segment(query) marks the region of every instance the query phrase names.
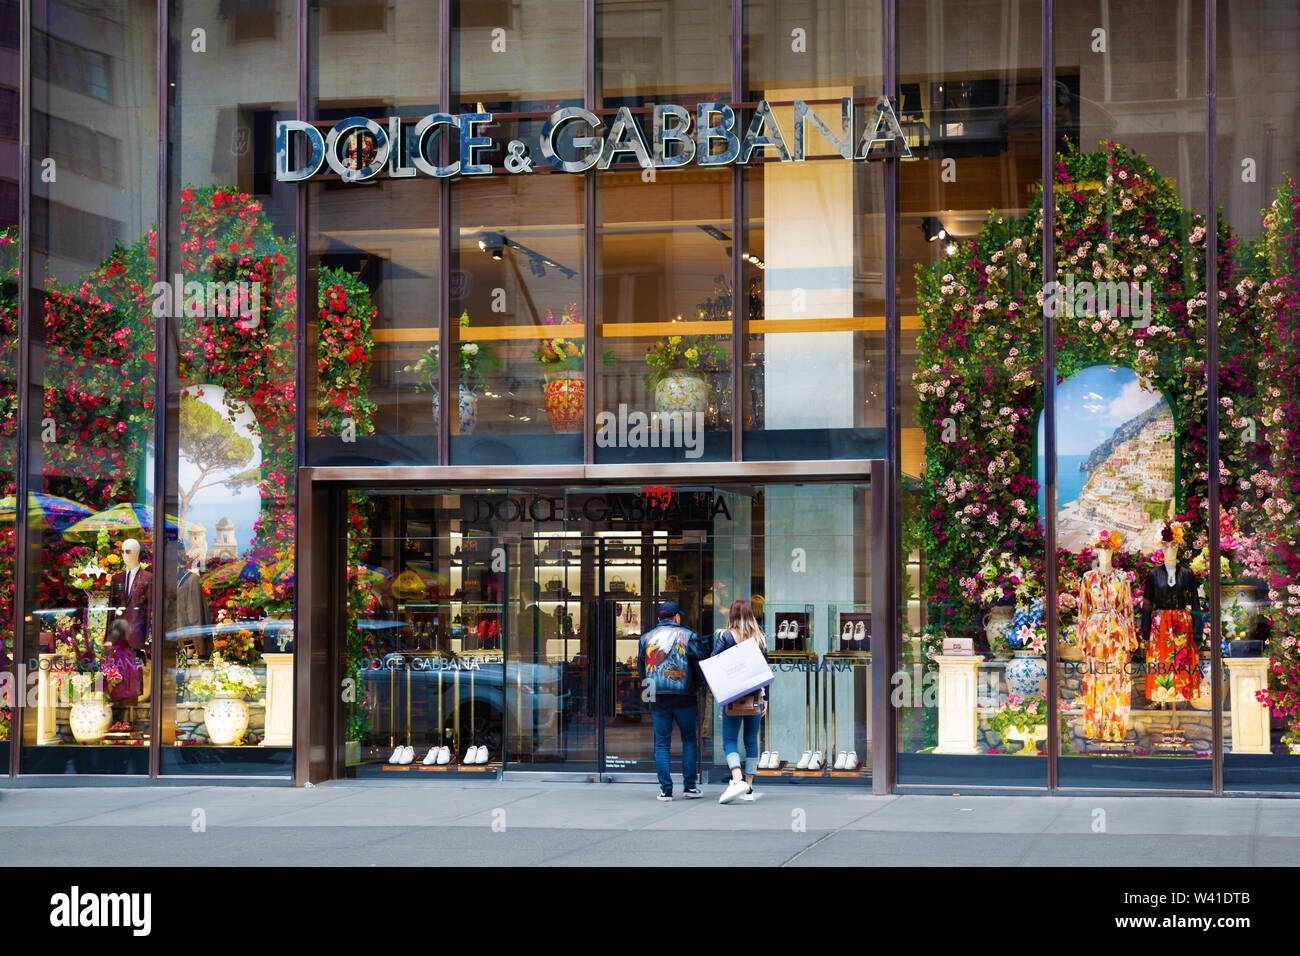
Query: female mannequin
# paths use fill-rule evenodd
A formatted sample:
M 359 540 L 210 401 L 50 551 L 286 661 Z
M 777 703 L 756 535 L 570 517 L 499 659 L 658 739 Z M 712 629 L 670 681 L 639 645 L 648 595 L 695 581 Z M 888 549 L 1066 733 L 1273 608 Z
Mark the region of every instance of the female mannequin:
M 1178 563 L 1179 546 L 1184 538 L 1181 525 L 1166 523 L 1162 532 L 1164 550 L 1163 565 L 1149 572 L 1143 585 L 1142 612 L 1142 636 L 1147 645 L 1145 694 L 1159 708 L 1180 701 L 1191 701 L 1200 679 L 1197 639 L 1202 630 L 1202 618 L 1198 596 L 1198 583 L 1192 571 Z M 1173 676 L 1173 690 L 1160 687 L 1158 679 Z
M 1122 741 L 1127 735 L 1132 685 L 1128 664 L 1131 652 L 1137 645 L 1137 641 L 1129 582 L 1126 574 L 1112 568 L 1112 551 L 1123 543 L 1120 533 L 1102 530 L 1092 545 L 1098 556 L 1098 567 L 1083 574 L 1078 597 L 1078 636 L 1086 666 L 1082 681 L 1085 736 L 1094 740 Z

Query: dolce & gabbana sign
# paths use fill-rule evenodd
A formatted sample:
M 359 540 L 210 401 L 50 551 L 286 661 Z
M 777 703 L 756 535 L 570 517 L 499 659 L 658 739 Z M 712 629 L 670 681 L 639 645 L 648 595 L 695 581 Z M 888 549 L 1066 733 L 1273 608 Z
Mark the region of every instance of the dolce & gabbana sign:
M 744 133 L 740 134 L 739 109 L 720 102 L 699 103 L 693 113 L 681 105 L 657 105 L 651 108 L 649 136 L 628 107 L 620 107 L 606 129 L 604 119 L 581 107 L 564 107 L 552 113 L 542 125 L 536 147 L 543 161 L 561 172 L 582 173 L 593 168 L 604 170 L 625 157 L 634 158 L 641 168 L 748 165 L 757 150 L 785 162 L 801 162 L 805 159 L 806 127 L 810 123 L 844 160 L 866 161 L 912 157 L 896 113 L 887 99 L 879 98 L 874 108 L 858 116 L 852 97 L 842 98 L 838 134 L 802 100 L 793 100 L 792 140 L 789 144 L 767 100 L 759 101 Z M 363 182 L 385 173 L 388 178 L 478 176 L 491 175 L 495 169 L 482 156 L 500 145 L 483 131 L 493 123 L 493 113 L 478 112 L 455 115 L 434 112 L 413 123 L 394 116 L 382 122 L 360 116 L 340 120 L 326 133 L 306 120 L 278 121 L 276 127 L 276 176 L 282 182 L 301 182 L 328 170 L 346 182 Z M 531 144 L 515 138 L 505 145 L 504 168 L 510 174 L 530 174 L 537 159 Z M 459 149 L 447 151 L 458 158 L 439 166 L 437 140 L 456 131 Z

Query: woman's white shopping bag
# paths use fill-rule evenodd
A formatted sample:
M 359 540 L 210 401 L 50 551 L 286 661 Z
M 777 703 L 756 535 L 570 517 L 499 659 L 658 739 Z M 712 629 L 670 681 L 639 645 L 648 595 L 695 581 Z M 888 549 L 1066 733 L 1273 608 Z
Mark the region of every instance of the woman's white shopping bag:
M 763 656 L 756 640 L 743 641 L 715 656 L 701 661 L 700 667 L 717 702 L 723 706 L 769 685 L 774 681 L 774 675 Z

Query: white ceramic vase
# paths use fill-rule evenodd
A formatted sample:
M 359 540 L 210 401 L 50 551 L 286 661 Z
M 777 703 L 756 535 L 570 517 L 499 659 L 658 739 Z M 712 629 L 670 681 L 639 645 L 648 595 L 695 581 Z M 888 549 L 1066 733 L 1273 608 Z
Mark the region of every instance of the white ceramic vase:
M 210 742 L 215 745 L 230 745 L 241 741 L 247 729 L 249 721 L 249 705 L 244 699 L 228 696 L 216 696 L 204 707 L 204 721 Z
M 112 720 L 112 709 L 102 693 L 91 692 L 84 695 L 71 705 L 69 717 L 70 728 L 75 739 L 81 744 L 95 743 L 101 740 L 107 732 Z

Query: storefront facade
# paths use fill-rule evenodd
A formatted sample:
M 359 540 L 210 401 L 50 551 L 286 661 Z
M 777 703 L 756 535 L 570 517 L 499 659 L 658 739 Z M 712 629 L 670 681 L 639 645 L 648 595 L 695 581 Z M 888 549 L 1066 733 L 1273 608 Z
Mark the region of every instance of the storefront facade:
M 283 782 L 548 774 L 580 779 L 651 780 L 651 736 L 634 641 L 667 598 L 702 632 L 722 628 L 732 600 L 748 600 L 766 631 L 776 679 L 761 749 L 779 755 L 767 782 L 872 788 L 1300 794 L 1300 486 L 1298 121 L 1300 22 L 1285 0 L 1060 4 L 1047 0 L 829 0 L 822 2 L 559 0 L 226 0 L 82 4 L 6 0 L 0 34 L 6 166 L 0 214 L 6 410 L 0 524 L 3 703 L 0 746 L 6 785 L 112 778 Z M 700 707 L 704 771 L 724 766 L 713 701 Z

